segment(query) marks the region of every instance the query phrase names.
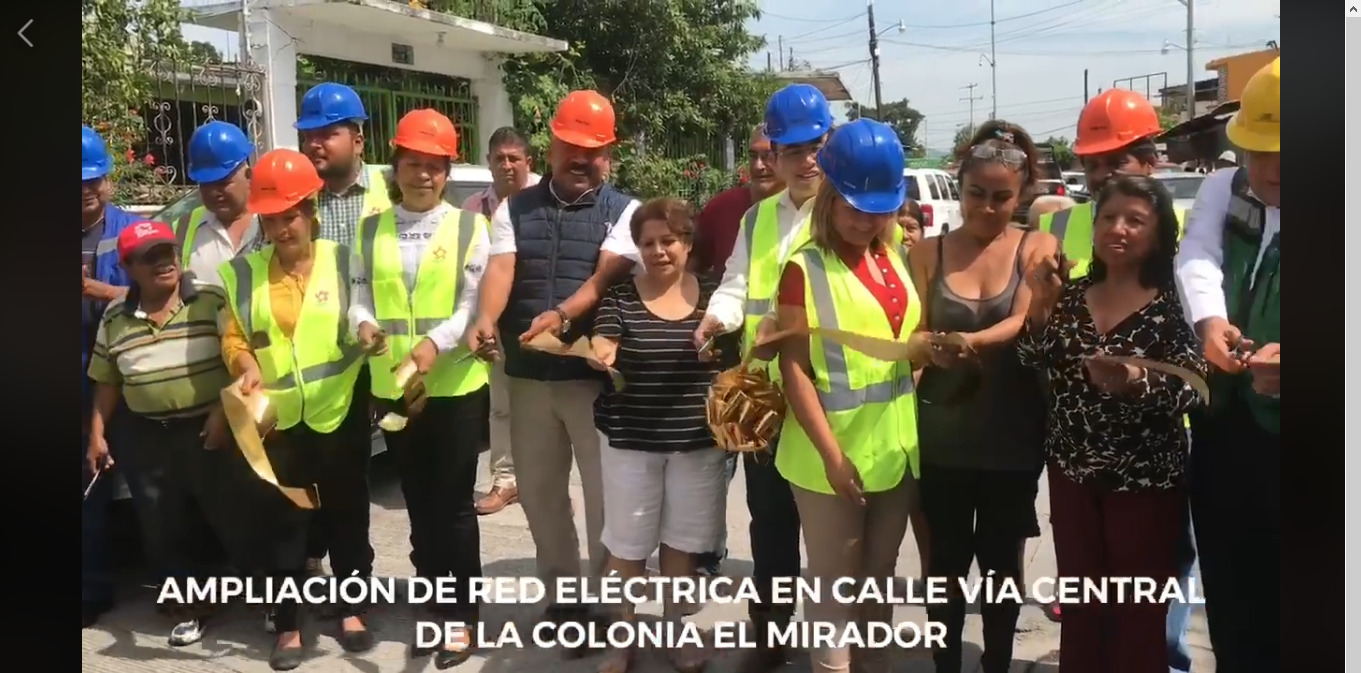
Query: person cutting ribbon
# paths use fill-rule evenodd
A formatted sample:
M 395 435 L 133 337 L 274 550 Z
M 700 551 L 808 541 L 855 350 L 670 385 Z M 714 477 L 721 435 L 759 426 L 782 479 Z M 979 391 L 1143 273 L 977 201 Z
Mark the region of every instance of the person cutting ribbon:
M 266 394 L 278 422 L 265 447 L 282 483 L 298 486 L 316 485 L 322 504 L 315 512 L 299 508 L 279 498 L 276 516 L 262 525 L 256 571 L 300 580 L 305 574 L 307 528 L 314 515 L 327 541 L 335 575 L 365 577 L 372 573 L 373 552 L 369 544 L 369 491 L 363 466 L 369 457 L 356 455 L 346 433 L 368 422 L 367 400 L 355 400 L 354 386 L 363 362 L 361 349 L 347 335 L 349 251 L 346 247 L 318 237 L 320 228 L 315 196 L 324 185 L 312 163 L 297 150 L 277 149 L 262 155 L 251 177 L 249 207 L 259 218 L 269 244 L 259 251 L 224 263 L 218 271 L 229 300 L 221 350 L 243 396 Z M 274 670 L 294 670 L 304 661 L 298 603 L 285 600 L 274 608 L 275 645 L 269 663 Z M 340 609 L 340 643 L 347 652 L 371 650 L 375 640 L 360 616 L 363 606 L 346 602 Z
M 472 653 L 472 630 L 478 622 L 479 606 L 461 589 L 482 573 L 479 528 L 473 494 L 478 470 L 479 428 L 488 416 L 490 367 L 461 344 L 473 312 L 490 245 L 488 220 L 479 213 L 457 209 L 441 198 L 458 149 L 458 136 L 452 121 L 432 108 L 410 111 L 397 125 L 392 163 L 396 206 L 360 222 L 350 261 L 350 276 L 354 281 L 349 312 L 350 326 L 369 353 L 372 390 L 381 410 L 407 419 L 394 424 L 384 420 L 384 438 L 397 463 L 411 528 L 411 560 L 419 578 L 455 577 L 461 590 L 454 601 L 438 605 L 439 616 L 464 624 L 462 645 L 453 644 L 435 653 L 435 666 L 441 670 L 464 662 Z

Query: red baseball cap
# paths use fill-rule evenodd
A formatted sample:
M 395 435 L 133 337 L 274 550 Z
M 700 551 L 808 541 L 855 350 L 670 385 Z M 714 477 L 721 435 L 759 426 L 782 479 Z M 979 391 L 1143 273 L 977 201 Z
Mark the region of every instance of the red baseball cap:
M 163 244 L 176 245 L 177 241 L 173 230 L 165 223 L 150 221 L 144 221 L 130 225 L 119 234 L 117 242 L 117 250 L 120 260 L 125 262 L 134 257 L 141 255 L 152 248 Z

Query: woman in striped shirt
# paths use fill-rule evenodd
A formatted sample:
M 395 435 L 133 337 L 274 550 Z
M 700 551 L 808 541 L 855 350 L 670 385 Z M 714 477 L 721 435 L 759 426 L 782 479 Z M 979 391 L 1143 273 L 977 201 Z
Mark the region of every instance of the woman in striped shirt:
M 613 287 L 602 301 L 596 317 L 592 348 L 600 363 L 618 369 L 626 385 L 598 398 L 595 423 L 602 434 L 601 455 L 605 518 L 602 542 L 609 551 L 608 574 L 625 578 L 643 576 L 647 559 L 660 548 L 661 574 L 676 577 L 694 574 L 694 555 L 713 550 L 719 541 L 723 519 L 717 514 L 725 497 L 725 454 L 716 448 L 706 422 L 705 404 L 708 388 L 721 366 L 713 356 L 720 350 L 736 353 L 736 343 L 722 344 L 702 355 L 692 341 L 716 283 L 700 279 L 686 269 L 695 230 L 691 210 L 683 200 L 665 198 L 648 201 L 636 210 L 629 225 L 645 270 Z M 688 649 L 674 653 L 673 662 L 678 671 L 699 671 L 704 665 L 703 653 Z M 631 667 L 634 651 L 615 651 L 599 670 L 609 673 L 622 673 Z M 664 605 L 664 618 L 680 620 L 686 606 Z M 632 610 L 626 607 L 621 619 L 633 619 Z

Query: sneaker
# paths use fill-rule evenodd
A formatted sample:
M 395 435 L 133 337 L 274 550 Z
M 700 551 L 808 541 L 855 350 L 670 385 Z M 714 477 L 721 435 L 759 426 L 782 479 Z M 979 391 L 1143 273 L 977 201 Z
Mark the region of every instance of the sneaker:
M 171 631 L 168 640 L 170 645 L 174 647 L 180 647 L 193 644 L 201 640 L 203 636 L 203 629 L 202 622 L 198 619 L 192 619 L 177 624 Z
M 716 577 L 721 575 L 721 563 L 725 555 L 717 552 L 709 552 L 697 555 L 695 572 L 697 576 L 708 577 Z
M 1049 619 L 1054 622 L 1061 622 L 1061 605 L 1056 602 L 1048 604 L 1044 609 L 1044 612 Z
M 305 572 L 308 577 L 325 577 L 325 570 L 323 564 L 323 560 L 320 558 L 307 558 L 305 564 Z

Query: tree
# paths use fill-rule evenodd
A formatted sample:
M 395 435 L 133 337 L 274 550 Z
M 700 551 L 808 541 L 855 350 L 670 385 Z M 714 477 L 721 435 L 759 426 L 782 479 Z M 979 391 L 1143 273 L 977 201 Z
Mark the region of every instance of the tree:
M 1168 110 L 1164 107 L 1158 107 L 1158 113 L 1161 130 L 1165 132 L 1181 122 L 1180 114 L 1174 110 Z
M 973 124 L 965 124 L 958 128 L 955 134 L 951 153 L 953 154 L 964 148 L 971 141 L 976 130 Z
M 173 61 L 186 49 L 180 34 L 181 8 L 178 0 L 82 0 L 83 19 L 82 36 L 82 118 L 104 137 L 115 160 L 114 183 L 122 186 L 128 174 L 146 170 L 144 165 L 133 161 L 133 148 L 145 141 L 147 128 L 140 112 L 153 96 L 155 84 L 152 63 L 166 60 Z
M 1076 157 L 1067 138 L 1050 136 L 1044 143 L 1049 145 L 1052 151 L 1054 162 L 1063 170 L 1067 170 L 1076 164 Z
M 726 135 L 742 134 L 760 120 L 766 98 L 778 87 L 778 81 L 766 74 L 754 72 L 744 66 L 749 55 L 764 46 L 764 39 L 748 32 L 745 21 L 758 15 L 755 3 L 706 0 L 652 0 L 644 3 L 613 0 L 487 0 L 498 3 L 503 25 L 563 39 L 571 45 L 567 53 L 529 55 L 508 59 L 503 66 L 505 82 L 515 106 L 517 127 L 534 135 L 537 147 L 547 143 L 546 125 L 560 99 L 571 89 L 590 88 L 604 93 L 614 104 L 621 141 L 636 135 L 662 137 L 667 134 Z M 468 0 L 430 1 L 434 10 L 464 3 Z
M 893 127 L 904 147 L 913 149 L 911 153 L 914 157 L 919 149 L 924 155 L 924 147 L 919 146 L 915 134 L 923 118 L 920 112 L 911 107 L 907 98 L 902 100 L 888 103 L 880 110 L 857 103 L 852 103 L 847 113 L 848 118 L 853 121 L 862 117 L 874 119 Z
M 222 64 L 224 59 L 221 54 L 215 46 L 207 42 L 201 41 L 193 41 L 187 44 L 187 55 L 194 63 L 211 64 Z

